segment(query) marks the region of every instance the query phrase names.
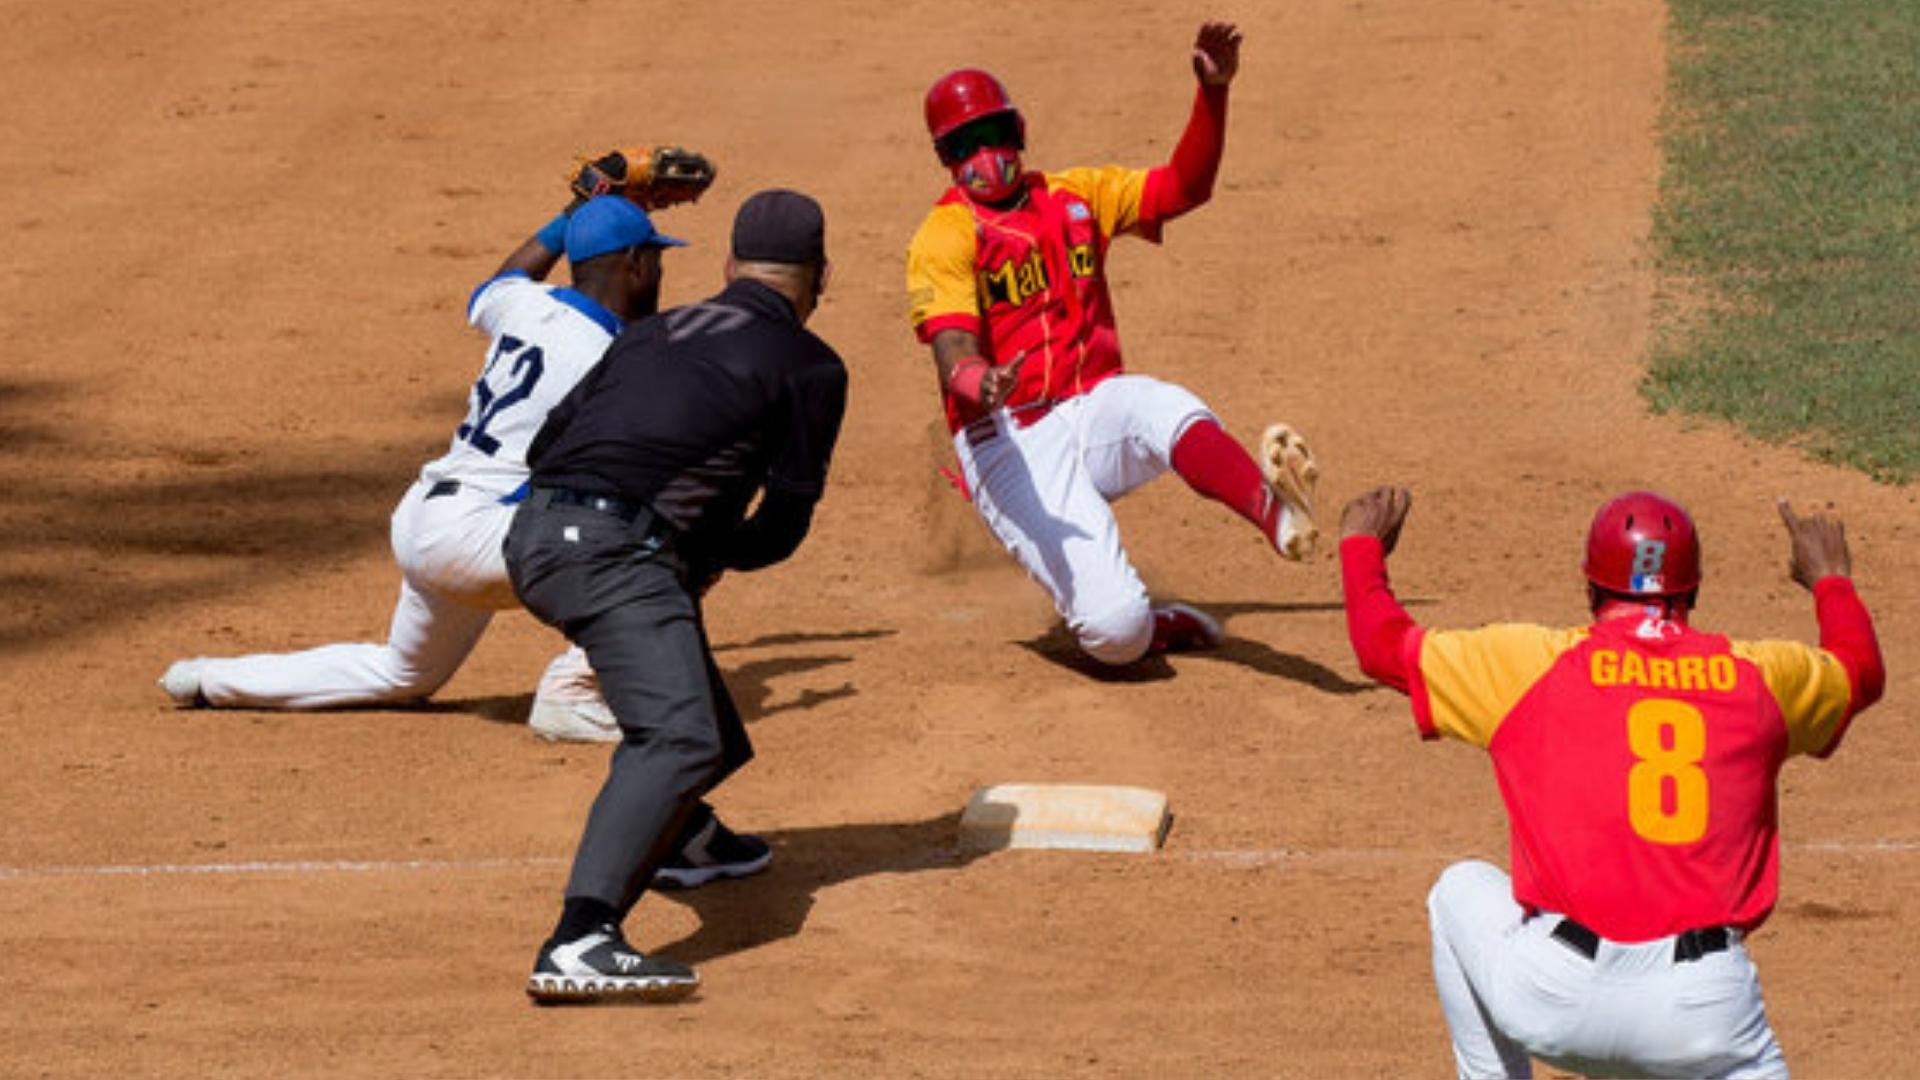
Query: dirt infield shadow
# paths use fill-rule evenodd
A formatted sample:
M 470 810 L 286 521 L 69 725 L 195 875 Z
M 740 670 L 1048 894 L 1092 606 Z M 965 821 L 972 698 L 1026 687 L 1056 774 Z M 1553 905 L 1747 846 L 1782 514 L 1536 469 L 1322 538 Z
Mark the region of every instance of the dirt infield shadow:
M 12 602 L 0 625 L 0 648 L 43 644 L 75 634 L 89 634 L 166 609 L 188 607 L 283 580 L 291 570 L 386 546 L 386 515 L 407 486 L 408 472 L 385 461 L 344 468 L 279 468 L 235 476 L 91 484 L 84 492 L 53 481 L 12 485 L 0 552 L 13 567 L 3 584 Z M 158 560 L 177 570 L 164 576 L 136 576 L 130 568 Z
M 1306 685 L 1327 694 L 1342 695 L 1362 694 L 1379 688 L 1373 682 L 1354 682 L 1314 659 L 1274 648 L 1264 642 L 1228 634 L 1217 648 L 1190 653 L 1191 657 L 1235 664 L 1266 675 Z M 1117 669 L 1100 663 L 1085 655 L 1063 623 L 1054 625 L 1045 635 L 1014 643 L 1063 668 L 1099 682 L 1112 683 L 1157 682 L 1177 677 L 1177 670 L 1165 655 L 1154 655 Z M 1242 601 L 1193 605 L 1227 624 L 1233 616 L 1254 613 L 1318 613 L 1342 611 L 1339 603 Z
M 898 632 L 887 627 L 860 630 L 821 632 L 786 632 L 762 635 L 746 641 L 717 644 L 711 649 L 721 660 L 722 676 L 743 718 L 750 724 L 779 713 L 805 711 L 827 703 L 855 696 L 859 692 L 850 680 L 825 689 L 803 688 L 789 700 L 774 700 L 776 679 L 853 662 L 855 657 L 845 654 L 796 655 L 747 660 L 730 666 L 724 659 L 741 650 L 829 642 L 857 642 L 888 638 Z M 489 722 L 513 725 L 524 723 L 532 706 L 532 693 L 427 702 L 415 707 L 428 711 L 471 713 Z
M 659 896 L 692 909 L 700 918 L 700 927 L 684 938 L 657 946 L 660 954 L 694 966 L 721 956 L 743 952 L 799 934 L 820 890 L 867 875 L 954 870 L 966 865 L 987 851 L 961 848 L 957 839 L 960 814 L 956 811 L 923 821 L 856 824 L 768 831 L 760 834 L 773 848 L 775 861 L 767 872 L 747 880 L 716 883 L 693 891 L 659 891 Z
M 774 681 L 781 678 L 853 662 L 856 657 L 843 653 L 767 657 L 732 663 L 730 654 L 745 650 L 810 644 L 863 642 L 891 637 L 898 632 L 891 628 L 871 628 L 862 630 L 782 632 L 763 634 L 745 641 L 715 644 L 712 648 L 726 684 L 744 720 L 751 723 L 779 713 L 808 710 L 829 702 L 854 697 L 858 691 L 850 679 L 825 689 L 804 688 L 790 700 L 774 700 Z
M 0 619 L 0 650 L 40 646 L 142 620 L 155 612 L 194 605 L 284 579 L 293 571 L 387 545 L 387 516 L 417 469 L 418 446 L 363 444 L 300 460 L 285 446 L 228 445 L 184 436 L 171 446 L 101 446 L 112 431 L 60 419 L 98 394 L 84 380 L 0 379 L 0 480 L 8 492 L 0 508 L 0 586 L 10 601 Z

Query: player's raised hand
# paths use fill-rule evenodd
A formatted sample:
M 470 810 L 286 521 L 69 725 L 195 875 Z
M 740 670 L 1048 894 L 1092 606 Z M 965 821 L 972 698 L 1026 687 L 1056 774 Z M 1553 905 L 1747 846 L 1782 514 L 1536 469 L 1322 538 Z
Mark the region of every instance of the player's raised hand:
M 1850 555 L 1845 536 L 1843 523 L 1837 518 L 1819 514 L 1804 518 L 1797 516 L 1785 498 L 1779 498 L 1776 505 L 1791 539 L 1790 574 L 1794 581 L 1810 590 L 1817 581 L 1828 576 L 1851 576 Z
M 1192 53 L 1192 63 L 1197 78 L 1206 86 L 1227 86 L 1237 73 L 1242 35 L 1234 23 L 1210 21 L 1202 24 L 1197 34 Z
M 1343 511 L 1341 521 L 1342 537 L 1373 536 L 1381 540 L 1385 553 L 1391 554 L 1397 543 L 1402 526 L 1410 510 L 1412 498 L 1409 490 L 1403 487 L 1382 486 L 1360 495 L 1349 502 Z

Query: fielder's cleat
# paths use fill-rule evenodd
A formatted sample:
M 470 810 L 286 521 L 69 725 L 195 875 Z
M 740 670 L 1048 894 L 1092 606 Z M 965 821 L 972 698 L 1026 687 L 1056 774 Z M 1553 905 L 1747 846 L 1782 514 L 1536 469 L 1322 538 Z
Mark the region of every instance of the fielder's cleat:
M 204 658 L 192 658 L 173 662 L 158 680 L 158 685 L 168 696 L 176 707 L 183 708 L 205 707 L 209 704 L 201 692 L 202 672 L 206 662 Z
M 737 834 L 721 823 L 711 810 L 703 805 L 698 813 L 704 814 L 705 820 L 691 835 L 680 851 L 657 870 L 652 884 L 658 889 L 692 889 L 719 879 L 745 877 L 762 872 L 770 865 L 772 852 L 768 844 L 757 836 Z
M 547 741 L 601 743 L 620 742 L 623 737 L 617 722 L 604 700 L 584 701 L 562 701 L 542 700 L 536 696 L 527 722 L 534 734 Z
M 1172 603 L 1153 608 L 1154 631 L 1150 651 L 1157 653 L 1216 648 L 1224 638 L 1223 628 L 1218 621 L 1196 608 L 1183 603 Z
M 550 941 L 541 948 L 525 991 L 536 1004 L 575 1003 L 622 1000 L 669 1001 L 686 997 L 697 989 L 700 980 L 692 967 L 640 954 L 625 941 L 616 925 L 609 924 L 570 943 Z
M 1270 536 L 1276 549 L 1283 558 L 1299 562 L 1309 557 L 1317 545 L 1319 531 L 1313 520 L 1313 493 L 1319 473 L 1314 455 L 1301 436 L 1286 423 L 1268 425 L 1261 438 L 1259 461 L 1265 480 L 1281 502 L 1273 518 Z

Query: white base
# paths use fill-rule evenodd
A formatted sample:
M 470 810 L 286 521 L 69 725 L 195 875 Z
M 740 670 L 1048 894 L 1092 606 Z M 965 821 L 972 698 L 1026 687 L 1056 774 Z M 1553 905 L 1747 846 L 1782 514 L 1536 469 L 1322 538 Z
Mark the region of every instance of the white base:
M 977 790 L 960 818 L 960 842 L 969 849 L 1041 848 L 1150 853 L 1160 847 L 1171 820 L 1165 794 L 1145 788 L 1117 786 L 1050 784 L 1001 784 Z

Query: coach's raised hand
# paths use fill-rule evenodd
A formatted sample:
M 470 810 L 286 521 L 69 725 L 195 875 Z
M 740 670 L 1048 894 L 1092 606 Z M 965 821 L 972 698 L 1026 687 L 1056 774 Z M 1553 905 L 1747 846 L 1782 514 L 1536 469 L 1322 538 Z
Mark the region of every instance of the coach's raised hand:
M 1351 500 L 1343 511 L 1341 522 L 1342 537 L 1371 536 L 1381 539 L 1385 554 L 1391 554 L 1397 544 L 1401 528 L 1410 510 L 1411 492 L 1403 487 L 1381 486 Z
M 1791 540 L 1790 573 L 1794 581 L 1808 589 L 1825 576 L 1851 576 L 1850 555 L 1842 522 L 1837 518 L 1819 514 L 1804 518 L 1797 516 L 1786 499 L 1782 498 L 1777 501 L 1777 507 Z

